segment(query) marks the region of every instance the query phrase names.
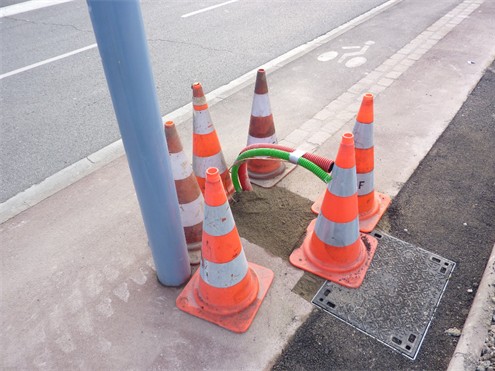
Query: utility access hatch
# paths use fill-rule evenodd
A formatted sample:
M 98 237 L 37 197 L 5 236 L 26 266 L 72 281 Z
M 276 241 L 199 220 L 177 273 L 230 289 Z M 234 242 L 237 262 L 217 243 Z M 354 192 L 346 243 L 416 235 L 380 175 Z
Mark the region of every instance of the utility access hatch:
M 362 285 L 357 289 L 346 288 L 332 282 L 326 281 L 313 298 L 312 303 L 327 312 L 411 359 L 415 359 L 455 266 L 454 262 L 386 234 L 376 231 L 371 234 L 379 241 L 375 255 Z

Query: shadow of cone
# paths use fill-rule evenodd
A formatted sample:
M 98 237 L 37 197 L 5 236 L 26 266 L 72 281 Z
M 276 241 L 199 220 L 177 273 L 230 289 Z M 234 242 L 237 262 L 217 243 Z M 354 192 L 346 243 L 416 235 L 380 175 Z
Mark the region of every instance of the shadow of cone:
M 373 131 L 374 110 L 373 103 L 373 95 L 368 93 L 363 96 L 361 105 L 358 113 L 353 131 L 355 139 L 355 149 L 358 195 L 359 227 L 361 232 L 371 232 L 376 226 L 378 222 L 390 204 L 391 200 L 389 196 L 375 191 L 374 188 L 374 154 Z M 324 196 L 323 192 L 312 206 L 311 209 L 315 214 L 319 214 Z
M 265 69 L 259 69 L 257 74 L 253 99 L 247 144 L 248 145 L 263 143 L 276 144 L 278 143 L 275 132 L 275 128 L 270 104 Z M 249 177 L 255 179 L 270 179 L 275 177 L 285 171 L 285 165 L 282 161 L 274 159 L 267 160 L 259 159 L 252 159 L 247 162 Z
M 232 180 L 223 155 L 217 133 L 212 122 L 207 103 L 202 87 L 200 83 L 195 83 L 192 85 L 193 95 L 193 159 L 192 163 L 194 172 L 203 195 L 205 191 L 205 178 L 206 170 L 210 167 L 215 167 L 219 170 L 223 185 L 228 198 L 230 198 L 234 192 Z
M 206 173 L 205 190 L 205 215 L 203 229 L 202 256 L 200 267 L 178 297 L 176 303 L 178 308 L 190 314 L 216 324 L 231 331 L 239 333 L 247 331 L 253 320 L 273 280 L 274 275 L 271 270 L 247 261 L 225 192 L 222 185 L 219 171 L 215 168 L 209 168 Z
M 182 144 L 174 123 L 171 121 L 167 121 L 164 126 L 165 134 L 167 142 L 174 180 L 177 193 L 181 218 L 187 245 L 190 262 L 193 265 L 199 264 L 201 256 L 201 250 L 202 230 L 204 215 L 204 199 L 191 166 L 183 150 Z
M 375 252 L 377 245 L 377 240 L 369 235 L 360 234 L 359 227 L 356 173 L 354 147 L 354 137 L 352 133 L 344 133 L 332 172 L 332 180 L 328 183 L 323 200 L 321 210 L 317 218 L 311 222 L 307 229 L 307 235 L 301 247 L 295 250 L 290 257 L 290 262 L 295 266 L 331 281 L 350 288 L 356 288 L 361 285 Z

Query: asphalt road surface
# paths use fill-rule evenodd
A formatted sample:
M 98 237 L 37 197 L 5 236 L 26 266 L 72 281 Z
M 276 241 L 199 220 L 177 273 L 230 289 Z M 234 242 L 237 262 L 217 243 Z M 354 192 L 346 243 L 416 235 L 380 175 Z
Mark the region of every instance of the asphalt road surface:
M 0 84 L 1 88 L 0 167 L 0 202 L 4 202 L 13 196 L 94 152 L 119 139 L 119 133 L 89 18 L 86 1 L 70 1 L 62 4 L 0 17 Z M 147 34 L 159 101 L 163 115 L 189 103 L 191 98 L 190 83 L 201 80 L 206 92 L 224 85 L 253 69 L 331 30 L 385 2 L 384 0 L 355 0 L 351 2 L 301 1 L 279 1 L 275 2 L 243 1 L 216 2 L 206 1 L 142 1 L 143 18 Z M 17 2 L 4 0 L 0 4 L 0 11 Z

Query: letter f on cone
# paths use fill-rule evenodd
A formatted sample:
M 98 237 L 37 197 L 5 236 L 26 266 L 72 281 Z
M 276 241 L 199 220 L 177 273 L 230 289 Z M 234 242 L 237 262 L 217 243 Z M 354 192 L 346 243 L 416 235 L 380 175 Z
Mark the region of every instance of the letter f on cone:
M 331 281 L 350 288 L 356 288 L 361 285 L 374 254 L 377 246 L 377 240 L 369 235 L 360 234 L 359 225 L 355 157 L 354 150 L 354 137 L 352 133 L 344 133 L 332 172 L 332 179 L 328 184 L 323 200 L 320 212 L 316 220 L 312 221 L 307 229 L 307 235 L 301 247 L 295 250 L 290 257 L 290 262 L 295 266 Z
M 216 324 L 234 332 L 241 333 L 247 331 L 253 320 L 270 286 L 274 276 L 273 272 L 268 269 L 247 261 L 221 180 L 220 171 L 216 168 L 208 168 L 206 172 L 205 189 L 205 214 L 203 227 L 202 256 L 199 270 L 195 273 L 176 301 L 178 308 L 195 316 Z
M 357 178 L 358 192 L 358 204 L 360 224 L 360 230 L 363 232 L 371 232 L 374 228 L 390 204 L 391 200 L 389 196 L 375 191 L 374 188 L 374 153 L 373 130 L 374 112 L 373 95 L 368 93 L 363 96 L 361 105 L 358 113 L 353 131 L 355 138 L 355 147 Z
M 360 231 L 368 233 L 373 230 L 392 201 L 389 196 L 374 190 L 374 147 L 373 132 L 374 110 L 373 95 L 368 93 L 363 96 L 361 105 L 358 113 L 353 131 L 355 142 L 355 151 L 358 194 L 359 225 Z M 316 214 L 320 212 L 322 201 L 324 195 L 322 194 L 311 207 L 312 211 Z

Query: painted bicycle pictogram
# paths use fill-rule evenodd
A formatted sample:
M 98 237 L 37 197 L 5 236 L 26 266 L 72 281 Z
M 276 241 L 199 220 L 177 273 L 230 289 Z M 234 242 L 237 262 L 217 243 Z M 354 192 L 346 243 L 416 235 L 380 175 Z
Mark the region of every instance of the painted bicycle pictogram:
M 338 59 L 337 63 L 342 63 L 346 61 L 344 65 L 348 68 L 353 68 L 358 67 L 362 65 L 367 62 L 367 58 L 363 56 L 369 48 L 369 47 L 375 43 L 374 41 L 367 41 L 364 46 L 345 46 L 341 48 L 344 50 L 352 50 L 359 49 L 358 51 L 345 53 Z M 333 60 L 340 54 L 336 51 L 330 51 L 319 55 L 317 59 L 322 62 L 325 62 Z

